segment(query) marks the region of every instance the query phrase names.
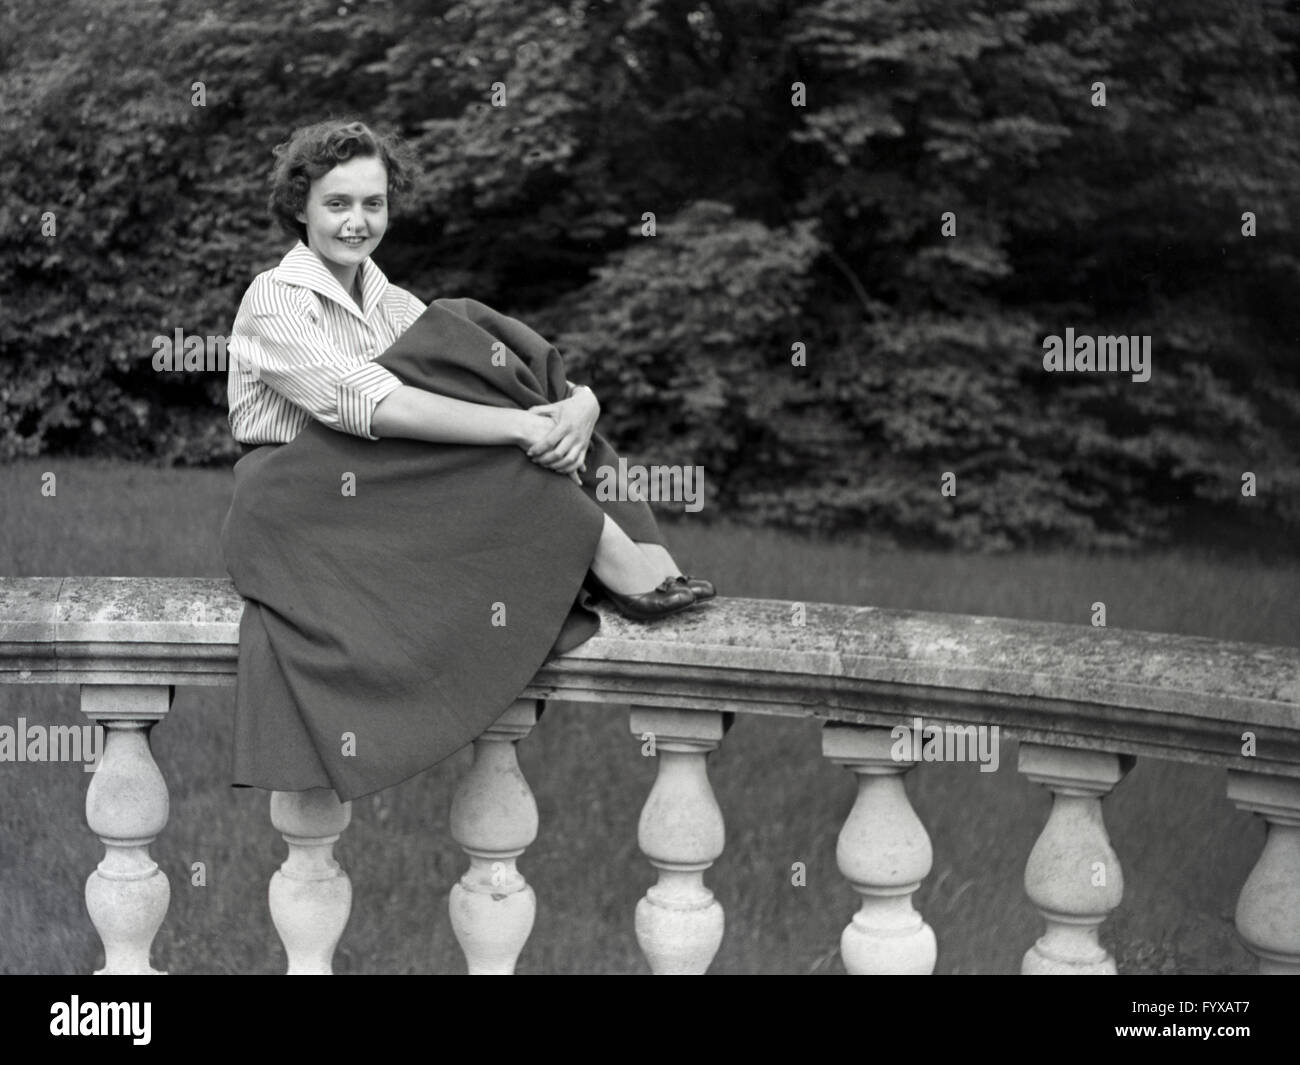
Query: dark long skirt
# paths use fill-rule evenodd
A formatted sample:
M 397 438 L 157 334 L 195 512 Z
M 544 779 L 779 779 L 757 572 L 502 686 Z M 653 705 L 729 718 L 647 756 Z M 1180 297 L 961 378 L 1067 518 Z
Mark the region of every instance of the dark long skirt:
M 236 588 L 247 600 L 241 626 L 235 712 L 234 783 L 280 790 L 332 787 L 344 801 L 367 795 L 429 768 L 471 742 L 515 700 L 548 656 L 571 649 L 595 634 L 600 618 L 585 605 L 581 585 L 595 552 L 606 512 L 637 542 L 665 543 L 649 507 L 641 502 L 595 500 L 596 469 L 619 459 L 603 436 L 593 434 L 583 486 L 534 463 L 518 447 L 447 445 L 395 439 L 368 441 L 313 422 L 288 444 L 253 449 L 236 463 L 234 497 L 221 534 L 222 552 Z M 562 398 L 565 377 L 560 353 L 521 323 L 471 300 L 439 300 L 376 360 L 408 384 L 475 403 L 524 408 Z

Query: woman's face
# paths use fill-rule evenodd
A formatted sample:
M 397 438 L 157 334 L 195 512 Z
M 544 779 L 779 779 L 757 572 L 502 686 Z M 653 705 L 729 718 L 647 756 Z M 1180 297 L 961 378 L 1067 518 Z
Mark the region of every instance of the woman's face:
M 387 170 L 379 157 L 355 157 L 339 164 L 312 183 L 308 193 L 305 211 L 296 216 L 307 228 L 309 247 L 328 263 L 351 271 L 376 249 L 386 230 L 388 221 Z

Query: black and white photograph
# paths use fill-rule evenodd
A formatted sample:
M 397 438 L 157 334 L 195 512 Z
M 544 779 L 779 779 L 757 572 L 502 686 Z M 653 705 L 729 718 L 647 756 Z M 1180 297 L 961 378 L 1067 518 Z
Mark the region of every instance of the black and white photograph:
M 4 0 L 0 29 L 0 975 L 59 977 L 25 1023 L 44 1042 L 149 1044 L 168 1007 L 138 975 L 1145 975 L 1091 1010 L 1081 1046 L 1269 1038 L 1246 977 L 1300 972 L 1300 7 L 1268 0 Z

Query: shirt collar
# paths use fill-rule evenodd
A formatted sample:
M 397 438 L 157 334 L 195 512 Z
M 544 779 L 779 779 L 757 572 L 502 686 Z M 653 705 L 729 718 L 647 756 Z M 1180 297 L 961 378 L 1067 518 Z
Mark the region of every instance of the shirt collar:
M 358 267 L 361 280 L 362 298 L 362 309 L 358 310 L 357 305 L 315 252 L 300 240 L 283 258 L 274 271 L 277 279 L 285 283 L 304 286 L 321 295 L 330 298 L 352 314 L 366 321 L 389 285 L 387 278 L 369 255 Z

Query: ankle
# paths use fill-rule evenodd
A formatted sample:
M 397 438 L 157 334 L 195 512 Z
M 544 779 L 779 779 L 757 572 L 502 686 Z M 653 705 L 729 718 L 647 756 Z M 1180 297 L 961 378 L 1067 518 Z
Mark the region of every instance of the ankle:
M 637 559 L 621 559 L 616 561 L 604 560 L 593 562 L 591 570 L 598 580 L 609 589 L 621 595 L 631 595 L 642 594 L 654 590 L 662 583 L 663 577 L 643 560 Z

